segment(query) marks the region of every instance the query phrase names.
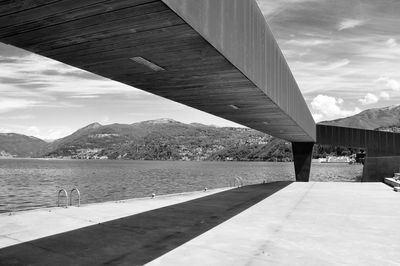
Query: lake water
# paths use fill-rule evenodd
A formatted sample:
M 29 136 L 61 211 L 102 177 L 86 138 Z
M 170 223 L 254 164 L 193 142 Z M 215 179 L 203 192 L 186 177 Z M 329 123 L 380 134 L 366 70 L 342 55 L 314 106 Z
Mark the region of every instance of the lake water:
M 234 177 L 241 177 L 245 180 L 245 184 L 251 184 L 283 180 L 294 180 L 294 168 L 293 163 L 247 162 L 207 162 L 155 161 L 55 160 L 27 159 L 0 159 L 0 212 L 6 212 L 56 206 L 57 202 L 57 191 L 63 187 L 69 191 L 76 186 L 81 192 L 81 204 L 150 196 L 153 192 L 157 195 L 200 190 L 207 188 L 227 187 Z M 332 164 L 313 163 L 310 181 L 359 181 L 362 173 L 362 165 Z

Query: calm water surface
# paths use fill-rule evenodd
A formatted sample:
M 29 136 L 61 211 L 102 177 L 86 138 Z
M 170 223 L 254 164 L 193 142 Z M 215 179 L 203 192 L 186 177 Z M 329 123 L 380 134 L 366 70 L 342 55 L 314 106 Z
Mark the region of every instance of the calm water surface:
M 246 184 L 250 184 L 283 180 L 294 180 L 294 170 L 293 163 L 247 162 L 184 162 L 176 161 L 172 162 L 158 161 L 106 161 L 84 160 L 51 160 L 29 159 L 0 159 L 0 212 L 17 211 L 38 208 L 56 206 L 57 200 L 57 192 L 61 187 L 69 190 L 76 186 L 81 192 L 82 204 L 149 196 L 153 193 L 159 194 L 165 194 L 201 190 L 205 187 L 212 188 L 227 187 L 234 177 L 242 177 Z M 362 173 L 362 165 L 332 164 L 324 164 L 314 163 L 312 166 L 311 181 L 358 181 Z

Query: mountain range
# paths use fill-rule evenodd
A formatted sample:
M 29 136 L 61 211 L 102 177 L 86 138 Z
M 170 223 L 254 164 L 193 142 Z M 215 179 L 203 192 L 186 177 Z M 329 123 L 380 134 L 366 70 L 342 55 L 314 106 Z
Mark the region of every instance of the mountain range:
M 205 160 L 216 153 L 224 149 L 233 145 L 238 146 L 248 144 L 267 144 L 272 137 L 251 129 L 207 126 L 200 124 L 186 124 L 169 119 L 154 120 L 131 124 L 120 124 L 102 125 L 98 123 L 94 123 L 87 126 L 64 138 L 58 140 L 52 143 L 51 151 L 45 155 L 46 157 L 69 158 L 100 159 L 104 158 L 113 159 L 158 160 Z
M 146 160 L 246 160 L 269 161 L 282 161 L 291 160 L 291 145 L 287 142 L 248 128 L 218 127 L 205 125 L 197 123 L 187 124 L 169 119 L 159 119 L 130 124 L 118 124 L 102 125 L 98 123 L 94 123 L 80 129 L 68 136 L 49 143 L 37 138 L 14 133 L 0 133 L 0 157 L 34 157 L 57 158 L 90 159 L 123 159 Z M 400 132 L 400 106 L 392 106 L 390 107 L 370 109 L 350 117 L 329 121 L 320 122 L 322 124 L 398 132 Z M 338 149 L 317 147 L 317 158 L 320 154 L 327 154 Z
M 170 119 L 159 119 L 139 123 L 102 125 L 98 123 L 94 123 L 78 130 L 69 136 L 47 143 L 39 139 L 24 136 L 31 139 L 31 154 L 15 145 L 16 140 L 11 139 L 4 139 L 0 141 L 0 151 L 4 156 L 27 157 L 64 158 L 83 159 L 124 159 L 147 160 L 239 160 L 247 158 L 237 156 L 250 156 L 255 160 L 267 160 L 265 150 L 259 149 L 259 153 L 254 151 L 259 146 L 270 144 L 272 137 L 263 133 L 251 129 L 243 128 L 221 127 L 209 126 L 197 123 L 186 124 Z M 243 151 L 230 157 L 230 153 L 225 150 L 237 149 Z M 250 155 L 249 149 L 254 152 Z
M 329 125 L 333 125 L 346 127 L 367 129 L 372 130 L 378 130 L 393 131 L 398 132 L 398 128 L 400 127 L 400 105 L 399 105 L 380 108 L 369 109 L 362 112 L 353 116 L 348 117 L 334 120 L 330 121 L 324 121 L 319 123 Z
M 28 136 L 14 133 L 0 133 L 0 157 L 39 157 L 46 153 L 49 149 L 49 144 L 42 140 L 35 137 Z

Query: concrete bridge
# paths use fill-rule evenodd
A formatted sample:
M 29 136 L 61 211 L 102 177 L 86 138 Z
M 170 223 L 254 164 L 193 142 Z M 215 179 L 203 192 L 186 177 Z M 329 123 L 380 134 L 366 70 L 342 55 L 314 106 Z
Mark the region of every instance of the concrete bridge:
M 388 132 L 351 128 L 323 125 L 317 124 L 317 139 L 319 144 L 323 144 L 359 148 L 364 148 L 367 152 L 366 160 L 365 160 L 362 179 L 363 182 L 378 182 L 383 181 L 384 177 L 391 177 L 394 173 L 399 171 L 400 163 L 400 134 Z
M 30 51 L 155 94 L 292 142 L 296 176 L 296 181 L 308 181 L 313 144 L 321 139 L 323 144 L 341 144 L 326 135 L 318 135 L 315 123 L 287 63 L 255 0 L 88 0 L 84 1 L 68 0 L 15 0 L 0 2 L 0 41 Z M 381 175 L 373 178 L 372 172 L 365 181 L 381 181 Z M 390 149 L 390 155 L 397 150 L 400 142 L 395 142 L 396 149 Z M 366 163 L 372 162 L 371 156 Z

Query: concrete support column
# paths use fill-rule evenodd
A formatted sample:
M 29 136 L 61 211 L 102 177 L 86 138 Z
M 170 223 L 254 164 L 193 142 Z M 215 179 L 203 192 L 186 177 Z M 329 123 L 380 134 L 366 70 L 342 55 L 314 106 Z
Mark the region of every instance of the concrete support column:
M 310 173 L 311 165 L 312 154 L 314 143 L 310 142 L 292 142 L 293 159 L 294 161 L 296 180 L 298 182 L 308 182 Z

